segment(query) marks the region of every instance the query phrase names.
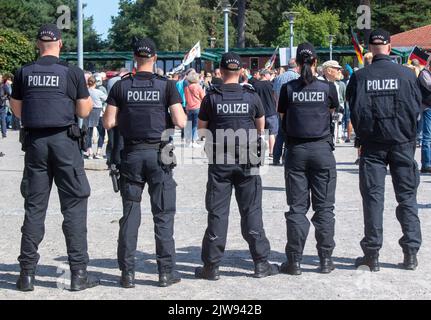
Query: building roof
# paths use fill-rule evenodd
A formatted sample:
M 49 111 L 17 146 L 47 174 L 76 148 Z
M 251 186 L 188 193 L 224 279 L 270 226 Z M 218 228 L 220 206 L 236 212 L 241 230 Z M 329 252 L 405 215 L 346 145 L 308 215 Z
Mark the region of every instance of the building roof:
M 425 49 L 431 49 L 431 25 L 427 25 L 422 27 L 394 35 L 391 38 L 391 43 L 393 47 L 411 47 L 418 46 Z
M 90 61 L 129 60 L 133 60 L 133 52 L 84 52 L 84 59 Z M 244 57 L 271 57 L 276 49 L 274 48 L 232 48 L 231 50 Z M 202 52 L 201 56 L 202 60 L 211 61 L 219 63 L 224 50 L 220 48 L 216 48 L 214 49 L 207 49 Z M 182 60 L 186 52 L 180 51 L 182 52 L 158 52 L 158 60 Z M 353 46 L 333 46 L 333 54 L 340 56 L 355 56 L 355 51 Z M 403 48 L 396 46 L 397 48 L 393 45 L 392 54 L 407 58 L 412 49 L 411 46 L 404 46 L 408 48 Z M 77 52 L 66 52 L 61 54 L 61 59 L 72 61 L 77 61 Z M 328 56 L 330 51 L 330 48 L 318 47 L 315 49 L 319 55 Z

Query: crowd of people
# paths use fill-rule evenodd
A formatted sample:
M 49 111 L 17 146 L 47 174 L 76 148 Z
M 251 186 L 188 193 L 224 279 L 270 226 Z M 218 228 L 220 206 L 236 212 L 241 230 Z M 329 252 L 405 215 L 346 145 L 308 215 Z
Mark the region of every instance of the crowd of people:
M 298 68 L 295 58 L 289 60 L 288 65 L 271 70 L 265 69 L 251 71 L 246 68 L 241 69 L 240 84 L 252 86 L 260 96 L 266 115 L 266 127 L 269 137 L 269 158 L 274 166 L 280 166 L 284 164 L 286 152 L 284 148 L 285 142 L 284 133 L 277 110 L 279 96 L 282 85 L 298 78 Z M 165 75 L 163 69 L 157 68 L 156 73 L 175 81 L 182 100 L 182 104 L 188 118 L 188 124 L 186 128 L 181 130 L 181 141 L 185 143 L 185 147 L 198 149 L 202 147 L 198 135 L 198 116 L 201 104 L 206 94 L 210 91 L 223 83 L 220 71 L 217 67 L 213 72 L 198 72 L 192 68 L 180 73 L 170 74 Z M 83 121 L 87 129 L 87 134 L 84 158 L 88 160 L 107 158 L 104 146 L 108 144 L 106 152 L 109 156 L 110 148 L 109 135 L 103 127 L 102 118 L 107 105 L 106 101 L 111 87 L 130 71 L 122 67 L 114 78 L 108 79 L 106 72 L 85 72 L 85 76 L 94 106 L 91 116 Z M 318 78 L 334 83 L 337 89 L 340 107 L 333 115 L 332 133 L 337 144 L 353 142 L 352 136 L 353 130 L 350 120 L 350 109 L 346 100 L 346 87 L 352 74 L 359 69 L 347 65 L 343 68 L 337 60 L 329 60 L 317 67 Z M 19 130 L 21 126 L 20 119 L 14 116 L 9 106 L 9 100 L 12 93 L 13 75 L 0 75 L 0 122 L 2 138 L 7 138 L 7 130 Z M 422 173 L 431 173 L 431 108 L 425 108 L 419 123 L 417 145 L 422 151 Z M 415 59 L 403 65 L 413 71 L 420 82 L 422 90 L 431 92 L 431 71 Z M 371 65 L 373 58 L 371 52 L 364 54 L 364 66 Z M 360 150 L 358 150 L 358 158 L 355 164 L 359 164 Z

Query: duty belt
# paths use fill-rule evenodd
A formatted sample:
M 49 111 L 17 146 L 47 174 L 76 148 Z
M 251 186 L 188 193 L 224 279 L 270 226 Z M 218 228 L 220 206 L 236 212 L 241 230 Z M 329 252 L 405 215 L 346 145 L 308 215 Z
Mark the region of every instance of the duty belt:
M 140 142 L 132 141 L 134 142 L 128 141 L 126 141 L 125 144 L 125 149 L 130 150 L 160 150 L 162 143 L 156 143 Z

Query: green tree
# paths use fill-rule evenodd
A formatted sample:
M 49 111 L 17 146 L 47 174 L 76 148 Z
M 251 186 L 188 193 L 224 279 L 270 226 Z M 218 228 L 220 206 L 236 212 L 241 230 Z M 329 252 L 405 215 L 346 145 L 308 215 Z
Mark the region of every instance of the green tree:
M 188 50 L 200 40 L 203 47 L 207 42 L 208 34 L 202 18 L 207 11 L 200 6 L 199 0 L 158 0 L 155 6 L 150 9 L 150 16 L 151 34 L 157 42 L 160 50 L 169 50 L 173 51 Z
M 33 61 L 36 56 L 36 51 L 34 45 L 27 40 L 26 36 L 21 33 L 11 29 L 4 29 L 0 28 L 0 73 L 14 73 L 17 68 L 29 62 Z
M 16 0 L 12 1 L 8 0 L 0 0 L 0 28 L 9 28 L 21 32 L 26 36 L 28 40 L 33 41 L 35 38 L 40 25 L 47 23 L 56 23 L 60 14 L 57 13 L 57 8 L 62 5 L 68 6 L 71 10 L 71 29 L 62 31 L 63 35 L 64 51 L 77 51 L 77 41 L 76 37 L 77 31 L 77 23 L 76 19 L 77 13 L 76 0 Z M 93 26 L 93 18 L 89 17 L 84 20 L 84 48 L 88 51 L 99 50 L 103 48 L 103 43 Z
M 130 51 L 131 41 L 134 36 L 148 36 L 149 34 L 148 22 L 149 16 L 149 11 L 156 1 L 142 0 L 132 1 L 134 0 L 120 0 L 119 7 L 119 13 L 116 17 L 112 17 L 112 26 L 109 33 L 109 43 L 111 48 L 118 51 Z
M 292 10 L 299 13 L 295 20 L 295 46 L 302 42 L 308 41 L 316 46 L 329 46 L 329 39 L 328 35 L 332 34 L 334 35 L 338 35 L 340 31 L 340 19 L 338 13 L 333 12 L 325 9 L 318 13 L 312 13 L 309 9 L 302 5 L 295 5 Z M 284 21 L 279 29 L 279 35 L 273 45 L 286 46 L 290 46 L 290 28 L 289 21 Z
M 401 1 L 385 0 L 378 1 L 372 1 L 372 3 L 377 2 L 373 7 L 373 23 L 374 27 L 381 27 L 386 29 L 393 34 L 403 32 L 415 28 L 430 24 L 431 18 L 431 0 L 405 0 Z

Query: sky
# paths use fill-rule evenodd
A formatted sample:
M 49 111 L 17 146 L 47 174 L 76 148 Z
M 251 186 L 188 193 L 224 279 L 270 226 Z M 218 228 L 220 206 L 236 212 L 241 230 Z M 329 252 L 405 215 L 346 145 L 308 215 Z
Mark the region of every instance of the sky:
M 111 26 L 111 16 L 116 16 L 118 12 L 118 6 L 119 0 L 84 0 L 87 6 L 84 10 L 84 15 L 88 17 L 93 15 L 94 19 L 94 26 L 97 32 L 102 35 L 102 39 L 106 39 L 109 30 Z

